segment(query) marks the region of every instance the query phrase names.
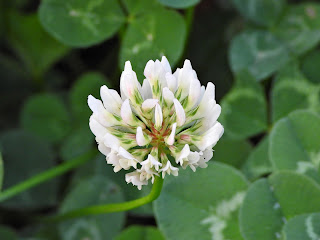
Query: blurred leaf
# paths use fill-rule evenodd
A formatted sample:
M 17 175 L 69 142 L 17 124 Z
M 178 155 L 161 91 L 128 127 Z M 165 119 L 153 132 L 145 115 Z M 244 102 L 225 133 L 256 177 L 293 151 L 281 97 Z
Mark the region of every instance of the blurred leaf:
M 3 164 L 2 155 L 0 151 L 0 192 L 1 192 L 3 181 L 4 175 L 4 171 Z
M 5 240 L 18 240 L 18 236 L 17 235 L 12 229 L 7 227 L 8 226 L 0 225 L 0 239 Z
M 233 38 L 229 51 L 229 61 L 232 69 L 235 74 L 242 70 L 246 70 L 250 72 L 257 80 L 262 80 L 270 76 L 277 70 L 283 66 L 289 59 L 289 55 L 286 46 L 281 42 L 273 35 L 269 32 L 265 31 L 246 31 Z
M 109 1 L 97 0 L 68 1 L 60 0 L 45 0 L 41 2 L 39 9 L 39 17 L 42 24 L 47 31 L 60 41 L 68 45 L 76 47 L 87 47 L 101 42 L 113 36 L 125 22 L 125 16 L 117 0 L 107 0 Z
M 293 218 L 288 221 L 284 227 L 283 232 L 285 239 L 296 240 L 315 240 L 320 237 L 320 213 L 315 213 L 311 214 L 307 214 L 298 216 Z
M 117 179 L 113 178 L 109 174 L 113 172 L 112 170 L 112 166 L 107 164 L 106 160 L 104 155 L 100 154 L 96 157 L 96 158 L 91 161 L 88 162 L 76 169 L 73 175 L 71 183 L 71 188 L 73 188 L 83 180 L 81 179 L 91 178 L 95 176 L 104 176 L 116 183 L 117 183 Z M 121 172 L 114 176 L 118 177 L 116 178 L 121 178 Z M 123 193 L 125 194 L 124 190 Z
M 148 240 L 165 240 L 165 239 L 162 234 L 157 228 L 150 226 L 130 226 L 130 227 L 126 229 L 118 235 L 115 239 L 116 240 L 143 240 L 141 239 Z
M 239 12 L 246 18 L 254 22 L 259 25 L 266 26 L 270 26 L 274 25 L 277 21 L 283 10 L 286 4 L 286 0 L 231 0 Z
M 12 130 L 2 134 L 0 137 L 0 141 L 4 162 L 4 166 L 6 173 L 4 180 L 4 189 L 8 188 L 55 166 L 54 160 L 55 156 L 52 148 L 46 141 L 21 130 Z M 3 206 L 22 209 L 31 208 L 38 208 L 50 206 L 56 203 L 58 191 L 58 179 L 53 179 L 21 193 L 15 197 L 14 197 L 0 204 Z
M 50 240 L 46 238 L 29 237 L 25 237 L 27 238 L 24 237 L 23 238 L 19 238 L 19 240 Z
M 238 168 L 242 165 L 244 161 L 248 156 L 252 148 L 251 144 L 249 142 L 242 140 L 236 140 L 228 139 L 224 137 L 216 144 L 215 149 L 213 160 L 231 165 L 237 168 Z
M 301 73 L 300 67 L 300 63 L 297 58 L 293 58 L 286 64 L 278 70 L 276 77 L 277 79 L 280 78 L 280 79 L 285 78 L 300 78 L 304 76 Z
M 300 55 L 315 47 L 319 43 L 320 39 L 320 5 L 317 3 L 302 3 L 304 4 L 289 6 L 288 8 L 278 25 L 277 25 L 273 31 L 278 37 L 286 43 L 291 51 L 298 55 Z M 265 9 L 262 10 L 265 11 Z
M 320 182 L 320 176 L 318 172 L 320 165 L 320 116 L 312 112 L 308 111 L 299 110 L 287 115 L 289 116 L 280 120 L 274 126 L 270 135 L 270 146 L 269 155 L 274 169 L 279 170 L 287 169 L 296 171 L 296 172 L 310 176 Z
M 27 15 L 22 15 L 18 13 L 12 12 L 9 16 L 8 37 L 10 42 L 19 55 L 32 73 L 33 77 L 38 78 L 42 75 L 57 61 L 61 58 L 67 53 L 68 49 L 67 47 L 61 44 L 44 31 L 38 20 L 37 16 L 35 14 Z
M 26 79 L 26 75 L 28 75 L 27 71 L 21 66 L 21 62 L 14 56 L 10 56 L 5 54 L 0 54 L 0 72 L 1 76 L 0 87 L 0 92 L 2 97 L 8 95 L 8 97 L 14 95 L 14 98 L 22 97 L 22 99 L 25 98 L 25 95 L 30 95 L 31 90 L 30 83 L 29 79 Z
M 191 59 L 193 68 L 196 70 L 198 77 L 202 84 L 206 86 L 208 82 L 213 82 L 215 86 L 220 91 L 216 91 L 216 99 L 219 100 L 230 90 L 233 82 L 233 77 L 229 66 L 228 65 L 228 58 L 226 50 L 229 44 L 229 38 L 227 41 L 227 32 L 231 30 L 230 21 L 233 17 L 233 13 L 224 11 L 216 7 L 201 9 L 201 13 L 196 10 L 195 16 L 192 25 L 192 30 L 187 40 L 185 57 Z M 239 24 L 239 21 L 235 22 L 235 24 Z M 205 36 L 205 39 L 201 37 L 198 36 Z
M 8 91 L 14 92 L 12 90 L 24 92 L 25 90 L 30 91 L 30 86 L 28 90 L 28 88 L 29 82 L 25 78 L 27 73 L 25 69 L 21 68 L 21 64 L 16 58 L 4 54 L 0 54 L 0 72 L 2 77 L 2 81 L 0 83 L 0 90 L 2 94 L 4 94 Z M 19 87 L 24 88 L 22 89 L 18 89 Z
M 281 207 L 281 211 L 287 220 L 299 214 L 316 212 L 320 211 L 320 207 L 319 203 L 320 197 L 320 187 L 316 182 L 309 178 L 303 175 L 288 171 L 280 172 L 274 174 L 269 177 L 269 183 L 274 189 L 274 195 L 278 200 Z M 299 191 L 296 190 L 299 189 Z
M 12 0 L 6 3 L 9 4 L 10 7 L 15 8 L 22 9 L 28 7 L 27 5 L 30 4 L 30 0 Z
M 66 137 L 62 143 L 60 151 L 60 156 L 61 154 L 62 159 L 66 161 L 80 156 L 88 151 L 92 148 L 94 140 L 94 136 L 90 130 L 86 125 L 84 128 L 80 128 L 75 130 L 71 132 L 69 136 Z
M 3 1 L 1 2 L 0 3 L 0 43 L 2 43 L 5 35 L 5 26 L 6 28 L 5 17 L 4 11 L 3 8 L 4 10 L 4 5 L 5 5 Z
M 23 128 L 51 142 L 56 142 L 64 138 L 68 133 L 70 129 L 71 125 L 69 115 L 63 103 L 59 98 L 54 95 L 48 94 L 38 94 L 33 96 L 27 100 L 22 110 L 20 120 Z
M 52 69 L 47 72 L 44 76 L 44 77 L 46 80 L 45 84 L 43 87 L 44 91 L 49 92 L 58 92 L 64 97 L 68 89 L 70 88 L 66 89 L 66 83 L 69 82 L 70 78 L 70 76 L 67 76 L 65 70 L 56 68 L 57 69 Z
M 73 85 L 69 96 L 75 124 L 73 127 L 73 129 L 64 141 L 61 148 L 60 153 L 63 159 L 67 160 L 80 155 L 84 153 L 90 149 L 94 141 L 94 136 L 91 132 L 88 126 L 89 117 L 92 113 L 87 103 L 87 99 L 90 94 L 96 97 L 96 98 L 100 98 L 100 87 L 103 85 L 109 85 L 105 77 L 101 73 L 95 72 L 89 72 L 82 75 Z
M 320 104 L 319 99 L 320 85 L 316 85 L 310 82 L 299 72 L 295 72 L 295 74 L 291 74 L 287 76 L 286 74 L 282 74 L 276 78 L 274 82 L 271 95 L 272 107 L 272 117 L 273 123 L 281 118 L 287 116 L 291 112 L 298 109 L 308 109 L 312 110 L 316 112 L 320 112 Z
M 123 227 L 125 218 L 125 212 L 120 212 L 118 213 L 104 214 L 84 217 L 65 221 L 59 225 L 59 231 L 62 239 L 67 240 L 92 239 L 97 240 L 113 239 Z M 63 202 L 60 209 L 60 213 L 64 213 L 76 209 L 93 205 L 105 204 L 125 201 L 121 190 L 118 186 L 105 176 L 92 176 L 94 177 L 87 178 L 78 183 L 66 197 Z
M 129 19 L 130 17 L 132 18 L 139 17 L 139 15 L 144 14 L 145 14 L 146 11 L 151 12 L 152 12 L 159 8 L 163 8 L 157 0 L 122 0 L 124 5 L 125 5 L 126 9 L 129 14 Z
M 172 66 L 176 64 L 182 54 L 184 47 L 186 35 L 186 27 L 183 19 L 181 15 L 174 11 L 164 9 L 160 6 L 157 10 L 149 13 L 143 14 L 133 18 L 129 25 L 124 37 L 120 52 L 119 63 L 120 68 L 123 68 L 125 61 L 130 60 L 134 69 L 139 77 L 142 76 L 145 65 L 151 59 L 160 59 L 163 55 L 167 57 Z M 144 78 L 139 78 L 140 82 L 142 82 Z
M 249 180 L 254 180 L 264 175 L 272 172 L 272 168 L 268 153 L 269 151 L 269 137 L 267 136 L 262 139 L 250 154 L 242 168 L 242 169 L 246 176 Z
M 281 239 L 281 229 L 285 222 L 291 218 L 300 214 L 316 212 L 320 210 L 319 202 L 320 200 L 320 187 L 312 180 L 302 175 L 292 172 L 279 172 L 266 179 L 261 179 L 252 184 L 249 189 L 240 210 L 240 226 L 242 234 L 246 240 L 272 240 Z
M 166 6 L 174 8 L 187 8 L 195 5 L 199 3 L 202 0 L 158 0 L 160 3 Z
M 189 169 L 179 171 L 179 177 L 169 176 L 165 178 L 164 186 L 160 196 L 155 202 L 155 208 L 156 218 L 160 229 L 168 239 L 178 239 L 189 240 L 200 239 L 204 240 L 217 239 L 226 239 L 239 240 L 243 239 L 240 234 L 238 223 L 238 210 L 246 193 L 247 185 L 247 181 L 236 169 L 220 163 L 209 164 L 207 169 L 201 169 L 193 172 Z
M 33 240 L 61 240 L 60 235 L 59 237 L 58 225 L 56 224 L 44 224 L 40 226 L 39 225 L 37 229 L 36 228 L 36 232 L 32 235 L 35 239 Z M 22 240 L 21 238 L 20 240 Z
M 262 87 L 250 75 L 245 73 L 242 73 L 238 75 L 236 84 L 228 94 L 223 98 L 221 103 L 222 109 L 222 113 L 220 119 L 225 129 L 227 134 L 233 138 L 238 139 L 244 139 L 255 135 L 267 130 L 267 111 L 266 102 L 263 91 Z
M 276 199 L 269 184 L 267 179 L 261 179 L 251 184 L 242 205 L 240 209 L 239 219 L 241 232 L 245 240 L 274 240 L 279 239 L 282 226 L 284 223 L 282 214 L 280 209 L 279 204 Z
M 302 62 L 302 71 L 307 78 L 309 80 L 314 83 L 319 84 L 320 84 L 320 72 L 318 67 L 320 64 L 320 50 L 313 50 L 306 56 L 305 57 Z
M 83 125 L 83 123 L 88 124 L 89 118 L 92 113 L 87 103 L 88 96 L 91 94 L 95 97 L 100 99 L 100 86 L 105 85 L 110 86 L 106 79 L 101 73 L 95 72 L 88 72 L 80 77 L 74 84 L 70 92 L 70 102 L 73 113 L 75 118 L 75 122 Z
M 24 77 L 29 74 L 27 74 L 16 59 L 0 53 L 0 74 L 1 78 L 0 85 L 0 93 L 1 99 L 0 110 L 1 114 L 0 123 L 0 130 L 9 129 L 17 126 L 17 122 L 19 117 L 19 111 L 13 111 L 13 109 L 20 109 L 22 104 L 27 96 L 28 96 L 32 93 L 31 88 L 31 82 Z

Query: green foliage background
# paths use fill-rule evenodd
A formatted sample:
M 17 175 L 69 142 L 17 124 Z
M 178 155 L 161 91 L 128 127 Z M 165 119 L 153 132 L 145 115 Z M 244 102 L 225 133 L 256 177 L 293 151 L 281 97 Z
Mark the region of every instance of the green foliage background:
M 207 169 L 180 171 L 178 177 L 166 177 L 161 195 L 155 202 L 127 212 L 85 217 L 49 225 L 33 222 L 36 217 L 64 212 L 81 207 L 135 199 L 149 193 L 151 185 L 140 191 L 124 182 L 124 173 L 114 173 L 101 154 L 69 173 L 48 181 L 0 203 L 0 239 L 7 240 L 59 240 L 110 240 L 134 240 L 139 239 L 166 240 L 313 240 L 320 239 L 320 13 L 320 3 L 316 1 L 272 0 L 41 0 L 14 0 L 0 2 L 0 111 L 0 191 L 60 164 L 81 157 L 97 147 L 88 126 L 90 111 L 85 101 L 90 93 L 98 97 L 101 84 L 119 90 L 119 77 L 125 61 L 130 60 L 140 80 L 143 81 L 143 68 L 148 60 L 167 56 L 173 68 L 181 66 L 185 58 L 190 59 L 203 85 L 210 81 L 216 85 L 216 96 L 223 109 L 219 119 L 225 128 L 225 134 L 215 148 L 215 153 Z

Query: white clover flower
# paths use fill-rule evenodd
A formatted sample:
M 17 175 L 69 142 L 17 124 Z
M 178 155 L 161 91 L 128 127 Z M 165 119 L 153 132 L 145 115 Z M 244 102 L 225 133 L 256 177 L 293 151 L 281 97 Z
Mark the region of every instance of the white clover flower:
M 184 169 L 189 167 L 195 172 L 197 167 L 203 168 L 207 167 L 207 163 L 213 156 L 213 147 L 221 137 L 224 131 L 223 126 L 217 121 L 222 108 L 215 102 L 215 86 L 209 82 L 206 88 L 200 84 L 195 71 L 193 70 L 189 60 L 185 60 L 183 68 L 177 70 L 173 75 L 168 60 L 164 56 L 161 61 L 149 61 L 145 67 L 144 74 L 146 78 L 141 86 L 128 60 L 125 64 L 125 68 L 121 75 L 120 85 L 121 97 L 116 91 L 103 86 L 100 91 L 102 102 L 90 95 L 88 99 L 88 104 L 93 113 L 89 122 L 90 129 L 96 137 L 99 151 L 106 156 L 107 163 L 113 165 L 115 173 L 121 170 L 134 170 L 126 174 L 125 180 L 141 189 L 142 185 L 147 185 L 149 180 L 153 183 L 155 176 L 178 175 L 179 165 Z

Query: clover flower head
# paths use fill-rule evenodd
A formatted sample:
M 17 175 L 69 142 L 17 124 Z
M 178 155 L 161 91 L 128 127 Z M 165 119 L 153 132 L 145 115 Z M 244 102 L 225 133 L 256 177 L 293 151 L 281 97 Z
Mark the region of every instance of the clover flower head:
M 121 75 L 120 84 L 121 97 L 116 91 L 105 86 L 101 86 L 100 93 L 102 101 L 97 99 L 90 95 L 88 99 L 88 104 L 93 113 L 90 118 L 89 125 L 91 130 L 96 137 L 98 148 L 106 157 L 107 163 L 112 165 L 115 173 L 121 170 L 134 170 L 126 174 L 125 179 L 127 183 L 131 183 L 141 189 L 142 185 L 147 185 L 150 179 L 153 184 L 155 176 L 165 177 L 165 175 L 178 175 L 180 165 L 183 169 L 190 167 L 194 172 L 198 167 L 203 168 L 207 167 L 207 163 L 213 156 L 213 147 L 222 136 L 224 128 L 217 120 L 221 111 L 221 106 L 215 102 L 215 85 L 209 82 L 206 88 L 200 84 L 196 73 L 193 69 L 189 60 L 185 60 L 183 68 L 178 68 L 173 74 L 167 58 L 163 56 L 161 61 L 149 61 L 143 71 L 146 78 L 141 86 L 128 60 L 125 64 L 125 68 Z

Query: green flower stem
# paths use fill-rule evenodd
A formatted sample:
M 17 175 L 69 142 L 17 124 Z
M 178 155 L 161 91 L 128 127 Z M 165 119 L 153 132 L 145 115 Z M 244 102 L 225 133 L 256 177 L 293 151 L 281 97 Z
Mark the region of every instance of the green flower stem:
M 47 222 L 56 222 L 65 220 L 73 218 L 81 217 L 91 215 L 103 214 L 130 210 L 141 206 L 151 202 L 158 198 L 161 192 L 163 184 L 163 179 L 160 177 L 156 177 L 151 191 L 148 195 L 138 199 L 121 203 L 108 204 L 104 205 L 100 205 L 92 206 L 74 210 L 60 215 L 47 218 L 41 220 Z
M 4 201 L 14 196 L 35 186 L 48 180 L 64 173 L 83 164 L 89 160 L 91 160 L 98 153 L 97 150 L 92 150 L 81 156 L 74 159 L 70 160 L 51 169 L 43 172 L 32 177 L 31 178 L 24 181 L 7 189 L 2 192 L 0 192 L 0 202 Z

